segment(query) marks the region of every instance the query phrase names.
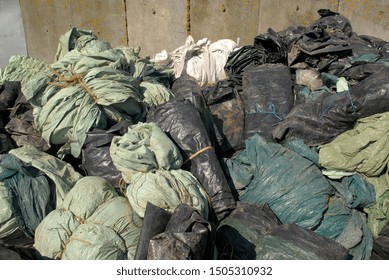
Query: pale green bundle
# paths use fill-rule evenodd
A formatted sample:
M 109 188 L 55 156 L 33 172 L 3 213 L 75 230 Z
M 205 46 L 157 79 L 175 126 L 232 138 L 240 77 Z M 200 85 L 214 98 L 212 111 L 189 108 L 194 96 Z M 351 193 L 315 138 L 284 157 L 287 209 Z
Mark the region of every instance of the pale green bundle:
M 0 68 L 0 84 L 6 81 L 21 81 L 22 91 L 24 91 L 24 85 L 29 81 L 34 78 L 38 75 L 47 74 L 49 73 L 49 69 L 47 68 L 47 64 L 37 59 L 28 56 L 20 55 L 13 55 L 9 60 L 9 64 L 4 67 L 5 68 Z
M 143 172 L 143 173 L 159 169 L 169 170 L 174 169 L 179 169 L 184 161 L 178 149 L 163 131 L 154 123 L 139 123 L 128 128 L 128 132 L 122 136 L 117 136 L 113 137 L 110 148 L 110 155 L 114 164 L 118 170 L 122 172 L 122 175 L 125 182 L 129 182 L 134 173 Z
M 183 163 L 182 157 L 178 149 L 172 141 L 161 129 L 156 123 L 140 123 L 135 125 L 130 126 L 127 133 L 122 136 L 115 136 L 111 142 L 110 153 L 113 163 L 122 173 L 123 180 L 127 184 L 126 191 L 126 195 L 132 206 L 139 216 L 143 217 L 147 203 L 148 201 L 161 208 L 171 212 L 181 203 L 186 203 L 198 210 L 203 217 L 208 218 L 208 204 L 207 195 L 197 179 L 190 172 L 179 169 Z
M 157 170 L 144 173 L 140 172 L 135 173 L 131 178 L 126 190 L 126 196 L 132 206 L 139 216 L 144 217 L 147 202 L 149 202 L 156 206 L 172 213 L 179 204 L 182 203 L 188 204 L 198 211 L 203 218 L 208 218 L 208 205 L 207 194 L 198 181 L 190 172 L 179 169 L 177 170 Z
M 327 169 L 322 172 L 328 176 L 332 175 L 334 170 L 339 174 L 346 172 L 355 172 L 363 174 L 366 180 L 374 186 L 376 193 L 376 203 L 364 210 L 368 213 L 368 223 L 374 237 L 377 237 L 383 228 L 389 220 L 389 176 L 388 172 L 389 162 L 389 112 L 377 114 L 364 118 L 358 120 L 354 128 L 341 134 L 331 142 L 321 146 L 320 145 L 319 158 L 320 165 Z
M 41 132 L 42 136 L 48 143 L 62 146 L 58 153 L 60 158 L 69 153 L 78 158 L 86 138 L 86 133 L 93 127 L 105 129 L 109 125 L 124 119 L 130 119 L 135 123 L 145 116 L 146 107 L 142 101 L 142 97 L 139 88 L 139 81 L 130 74 L 126 69 L 128 65 L 124 55 L 119 49 L 107 49 L 106 45 L 97 41 L 91 48 L 84 47 L 81 52 L 75 49 L 67 53 L 63 58 L 51 65 L 51 76 L 42 75 L 30 81 L 26 86 L 24 93 L 27 99 L 34 107 L 33 114 L 36 128 Z
M 63 206 L 53 211 L 41 222 L 36 230 L 35 237 L 35 247 L 43 257 L 52 259 L 73 260 L 99 260 L 134 259 L 137 245 L 142 225 L 142 221 L 133 210 L 127 199 L 118 195 L 113 186 L 103 178 L 94 176 L 88 176 L 79 180 L 71 191 L 66 195 Z

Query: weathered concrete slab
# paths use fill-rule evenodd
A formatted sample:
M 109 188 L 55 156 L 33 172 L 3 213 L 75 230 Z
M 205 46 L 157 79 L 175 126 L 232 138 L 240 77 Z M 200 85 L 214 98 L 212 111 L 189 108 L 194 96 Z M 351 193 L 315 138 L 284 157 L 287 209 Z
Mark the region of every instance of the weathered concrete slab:
M 357 34 L 362 35 L 369 35 L 373 36 L 389 41 L 389 0 L 339 0 L 339 12 L 348 18 L 351 22 L 353 29 Z
M 28 54 L 33 57 L 40 59 L 48 63 L 53 62 L 58 43 L 59 37 L 73 27 L 77 27 L 92 30 L 100 39 L 109 41 L 114 46 L 127 44 L 127 34 L 126 23 L 125 2 L 122 0 L 112 0 L 108 1 L 100 0 L 87 1 L 69 0 L 65 1 L 43 0 L 20 0 L 21 10 L 25 30 Z
M 239 45 L 253 44 L 255 35 L 258 35 L 258 25 L 260 17 L 260 0 L 242 0 L 238 1 L 234 0 L 191 0 L 190 16 L 191 34 L 194 38 L 196 40 L 206 37 L 213 41 L 221 39 L 229 39 L 237 41 L 239 37 Z
M 308 25 L 320 17 L 317 12 L 320 9 L 330 9 L 333 11 L 337 11 L 338 7 L 338 0 L 323 0 L 319 1 L 309 0 L 295 0 L 291 1 L 279 0 L 260 0 L 260 11 L 259 30 L 261 34 L 267 32 L 268 28 L 271 28 L 277 32 L 282 30 L 290 26 L 295 25 L 307 26 Z
M 126 7 L 128 35 L 128 43 L 130 47 L 141 47 L 141 56 L 151 56 L 165 49 L 169 52 L 184 44 L 187 35 L 186 30 L 186 0 L 173 1 L 169 0 L 126 0 Z
M 0 68 L 5 66 L 9 63 L 9 58 L 14 55 L 26 55 L 27 53 L 26 44 L 23 25 L 20 9 L 19 2 L 16 0 L 0 0 Z

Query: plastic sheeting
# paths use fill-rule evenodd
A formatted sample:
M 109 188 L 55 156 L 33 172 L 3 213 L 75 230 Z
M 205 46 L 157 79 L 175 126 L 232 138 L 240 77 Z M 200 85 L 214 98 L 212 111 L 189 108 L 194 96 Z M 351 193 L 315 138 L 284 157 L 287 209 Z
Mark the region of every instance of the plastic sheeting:
M 331 181 L 324 176 L 319 165 L 319 157 L 315 149 L 309 147 L 300 140 L 288 142 L 283 145 L 276 143 L 267 143 L 260 135 L 254 135 L 246 141 L 246 148 L 234 157 L 225 161 L 226 173 L 228 173 L 232 184 L 236 189 L 239 196 L 239 200 L 244 203 L 251 203 L 260 206 L 267 203 L 283 224 L 295 224 L 304 228 L 310 229 L 323 236 L 335 240 L 349 249 L 351 258 L 356 259 L 369 259 L 373 241 L 372 235 L 367 223 L 366 214 L 356 209 L 371 206 L 375 201 L 375 192 L 374 187 L 359 176 L 355 175 L 345 178 L 340 181 Z
M 336 242 L 317 234 L 310 230 L 302 228 L 294 224 L 281 224 L 267 204 L 259 206 L 243 203 L 239 203 L 236 210 L 218 226 L 217 233 L 217 246 L 219 254 L 218 259 L 237 260 L 310 260 L 318 259 L 323 260 L 348 259 L 348 250 Z
M 26 165 L 14 156 L 8 154 L 3 157 L 0 163 L 0 180 L 4 185 L 3 195 L 8 193 L 8 197 L 4 195 L 1 207 L 3 213 L 1 221 L 1 224 L 6 223 L 8 224 L 12 221 L 8 218 L 15 217 L 17 227 L 22 230 L 26 237 L 34 237 L 35 229 L 47 214 L 55 208 L 55 189 L 44 173 L 35 168 L 30 165 Z M 7 231 L 16 231 L 16 229 L 11 229 L 6 225 Z M 11 238 L 13 234 L 2 237 L 6 238 Z

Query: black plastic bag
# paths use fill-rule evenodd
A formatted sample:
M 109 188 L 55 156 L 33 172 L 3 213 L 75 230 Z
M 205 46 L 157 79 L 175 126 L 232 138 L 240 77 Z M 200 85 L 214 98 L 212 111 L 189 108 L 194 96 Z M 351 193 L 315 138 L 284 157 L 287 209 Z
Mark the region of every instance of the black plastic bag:
M 193 103 L 187 100 L 175 98 L 164 104 L 156 107 L 151 107 L 147 116 L 147 122 L 155 122 L 170 137 L 180 150 L 184 160 L 184 164 L 181 169 L 190 171 L 199 181 L 202 186 L 207 193 L 215 216 L 210 218 L 216 218 L 215 224 L 229 214 L 235 207 L 235 201 L 216 154 L 198 111 Z
M 264 49 L 266 56 L 266 63 L 282 63 L 286 62 L 287 56 L 287 46 L 284 42 L 282 38 L 273 30 L 270 27 L 267 32 L 268 33 L 258 35 L 254 39 L 254 46 L 260 49 Z
M 289 113 L 293 106 L 294 100 L 291 76 L 289 69 L 286 65 L 280 64 L 265 64 L 254 67 L 247 68 L 244 72 L 243 77 L 243 90 L 241 94 L 244 106 L 245 114 L 244 140 L 255 134 L 259 134 L 268 141 L 273 141 L 272 132 L 275 126 L 283 120 Z
M 146 260 L 147 258 L 150 239 L 154 236 L 164 232 L 169 221 L 173 214 L 148 202 L 146 206 L 145 213 L 143 220 L 142 228 L 140 234 L 134 259 L 137 260 Z
M 359 118 L 367 117 L 375 114 L 389 111 L 389 67 L 384 67 L 382 71 L 374 74 L 363 80 L 356 85 L 351 88 L 350 92 L 357 102 L 361 104 L 361 108 L 357 113 Z
M 242 78 L 244 70 L 248 67 L 262 64 L 266 63 L 266 54 L 264 49 L 255 47 L 256 46 L 249 45 L 241 47 L 237 50 L 230 53 L 224 68 L 226 72 L 230 79 L 237 83 L 238 85 L 242 85 Z
M 22 92 L 19 91 L 16 99 L 10 113 L 10 119 L 5 128 L 8 133 L 15 144 L 13 144 L 17 147 L 21 147 L 27 144 L 34 146 L 40 150 L 49 152 L 51 148 L 47 142 L 41 137 L 41 133 L 35 128 L 34 124 L 33 109 L 32 105 L 28 102 Z
M 299 104 L 295 106 L 282 122 L 272 131 L 274 139 L 280 142 L 285 140 L 302 139 L 308 146 L 315 146 L 329 142 L 338 135 L 353 127 L 358 117 L 361 110 L 362 106 L 352 94 L 348 93 L 339 93 L 324 92 L 317 99 L 312 102 Z
M 225 156 L 243 148 L 244 146 L 243 136 L 244 128 L 244 118 L 245 118 L 243 102 L 234 82 L 231 80 L 224 80 L 218 82 L 216 85 L 202 89 L 203 94 L 206 99 L 214 122 L 222 138 L 219 142 L 219 146 L 215 147 L 219 158 Z
M 199 260 L 210 259 L 213 251 L 212 226 L 209 222 L 205 221 L 195 209 L 186 204 L 181 204 L 177 206 L 165 228 L 164 232 L 152 237 L 149 244 L 147 260 Z
M 88 132 L 82 151 L 82 166 L 85 172 L 89 176 L 98 176 L 104 178 L 110 182 L 116 189 L 120 189 L 120 185 L 122 176 L 120 171 L 114 165 L 110 156 L 110 147 L 112 139 L 115 135 L 122 135 L 126 133 L 128 128 L 133 122 L 127 120 L 117 123 L 108 130 L 104 130 L 95 128 Z
M 263 259 L 278 260 L 288 260 L 319 259 L 323 260 L 348 259 L 348 251 L 340 244 L 325 237 L 319 235 L 312 231 L 293 224 L 282 225 L 266 203 L 261 207 L 244 203 L 238 203 L 237 208 L 219 226 L 217 230 L 216 243 L 219 255 L 217 259 L 240 260 L 259 260 Z
M 328 9 L 320 9 L 317 11 L 321 18 L 316 20 L 310 24 L 309 28 L 313 29 L 317 28 L 324 29 L 333 29 L 342 31 L 344 34 L 350 37 L 353 33 L 353 29 L 349 20 L 344 16 L 336 12 L 334 12 Z

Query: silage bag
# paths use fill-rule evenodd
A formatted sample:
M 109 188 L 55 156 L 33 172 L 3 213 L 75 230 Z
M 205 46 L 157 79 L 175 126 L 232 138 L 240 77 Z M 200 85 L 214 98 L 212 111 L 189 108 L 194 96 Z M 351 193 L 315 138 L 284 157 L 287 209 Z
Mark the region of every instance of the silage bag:
M 137 244 L 142 225 L 142 221 L 133 210 L 127 199 L 118 195 L 115 189 L 109 182 L 102 178 L 94 176 L 88 176 L 79 180 L 69 193 L 65 196 L 63 206 L 51 212 L 41 223 L 36 230 L 35 242 L 35 246 L 43 258 L 66 260 L 114 260 L 118 259 L 125 260 L 134 258 Z

